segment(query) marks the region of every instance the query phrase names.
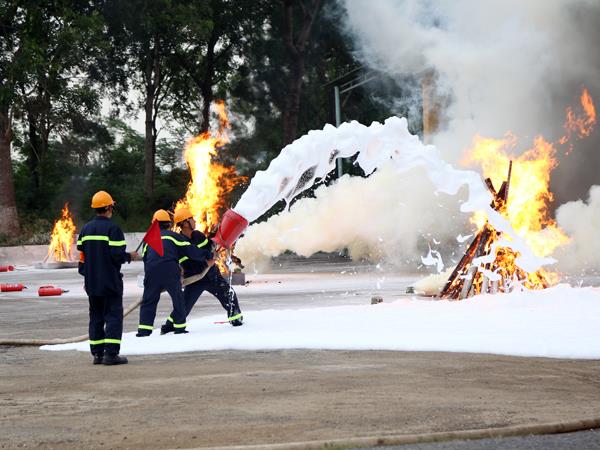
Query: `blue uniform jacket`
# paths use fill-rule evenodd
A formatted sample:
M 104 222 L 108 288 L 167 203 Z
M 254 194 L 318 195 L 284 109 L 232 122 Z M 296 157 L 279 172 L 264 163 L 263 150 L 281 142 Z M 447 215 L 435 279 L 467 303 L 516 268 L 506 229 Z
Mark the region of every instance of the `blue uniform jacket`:
M 202 232 L 196 230 L 192 232 L 190 241 L 193 246 L 200 249 L 204 249 L 210 256 L 205 259 L 210 259 L 213 257 L 212 248 L 212 241 L 207 238 Z M 186 278 L 201 273 L 207 266 L 206 261 L 198 261 L 190 259 L 181 262 L 182 267 L 184 270 L 184 277 Z M 218 274 L 218 269 L 216 265 L 213 265 L 205 277 L 207 279 L 213 279 L 216 274 Z
M 193 245 L 186 237 L 170 230 L 160 230 L 164 253 L 162 257 L 146 244 L 144 245 L 143 254 L 143 258 L 146 272 L 153 270 L 164 265 L 178 265 L 185 261 L 194 261 L 197 263 L 206 265 L 206 260 L 212 257 L 211 252 Z
M 131 256 L 126 251 L 126 242 L 120 227 L 105 216 L 96 216 L 93 220 L 84 225 L 79 235 L 77 243 L 77 249 L 84 254 L 85 261 L 79 271 L 84 277 L 84 285 L 88 296 L 122 295 L 123 291 L 122 275 L 120 271 L 122 263 L 131 262 Z

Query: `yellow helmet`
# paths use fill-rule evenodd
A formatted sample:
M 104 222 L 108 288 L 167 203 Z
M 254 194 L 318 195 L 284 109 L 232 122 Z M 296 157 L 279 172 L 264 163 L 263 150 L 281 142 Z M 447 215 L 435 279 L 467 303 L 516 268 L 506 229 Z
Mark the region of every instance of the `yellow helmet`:
M 152 220 L 155 221 L 155 220 L 161 222 L 170 222 L 171 218 L 169 214 L 166 210 L 162 209 L 158 209 L 154 214 Z
M 189 208 L 184 207 L 176 210 L 174 214 L 174 222 L 177 224 L 182 222 L 188 219 L 193 217 L 193 215 L 190 210 Z
M 97 191 L 92 198 L 91 207 L 95 209 L 113 205 L 116 203 L 112 198 L 110 194 L 105 191 Z

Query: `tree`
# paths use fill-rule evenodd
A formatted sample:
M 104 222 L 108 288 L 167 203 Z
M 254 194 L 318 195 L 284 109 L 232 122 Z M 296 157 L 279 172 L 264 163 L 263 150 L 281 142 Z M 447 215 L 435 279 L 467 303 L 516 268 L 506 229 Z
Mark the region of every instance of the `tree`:
M 73 122 L 97 113 L 99 103 L 98 95 L 87 76 L 87 70 L 97 52 L 96 37 L 101 24 L 94 10 L 84 0 L 67 3 L 63 2 L 19 2 L 18 14 L 21 24 L 18 53 L 21 59 L 18 76 L 15 81 L 13 104 L 14 116 L 22 127 L 27 138 L 21 150 L 25 157 L 31 181 L 30 187 L 32 203 L 29 208 L 44 208 L 51 194 L 43 188 L 43 165 L 48 154 L 51 137 L 64 133 L 72 128 Z
M 185 43 L 176 50 L 176 63 L 182 70 L 176 79 L 172 101 L 172 113 L 179 122 L 186 124 L 190 133 L 201 133 L 207 131 L 210 126 L 210 107 L 214 100 L 226 98 L 243 75 L 249 59 L 247 54 L 248 44 L 260 35 L 268 8 L 269 2 L 265 0 L 209 0 L 207 10 L 195 12 L 209 20 L 186 27 Z
M 18 68 L 20 56 L 19 45 L 20 19 L 17 15 L 18 8 L 15 2 L 3 2 L 0 6 L 0 229 L 2 233 L 16 234 L 20 232 L 20 225 L 17 210 L 14 187 L 11 153 L 11 143 L 13 139 L 13 107 L 16 79 L 19 73 Z
M 145 118 L 144 163 L 144 191 L 147 197 L 152 197 L 154 185 L 156 146 L 158 136 L 157 119 L 171 95 L 174 81 L 181 71 L 174 58 L 177 50 L 189 44 L 189 35 L 191 31 L 199 33 L 211 23 L 202 14 L 205 9 L 205 1 L 190 2 L 183 0 L 109 0 L 105 6 L 104 13 L 108 26 L 108 38 L 111 43 L 112 51 L 108 53 L 104 67 L 113 74 L 107 78 L 122 92 L 129 92 L 132 88 L 141 93 L 140 103 L 143 107 Z
M 239 127 L 237 139 L 230 144 L 228 149 L 232 155 L 239 157 L 238 165 L 246 175 L 252 175 L 255 170 L 264 168 L 282 147 L 310 130 L 322 128 L 326 123 L 335 123 L 332 81 L 351 71 L 353 77 L 359 74 L 360 64 L 354 56 L 350 43 L 339 24 L 344 22 L 345 9 L 336 0 L 323 0 L 311 28 L 310 39 L 305 41 L 304 54 L 304 74 L 300 83 L 301 93 L 294 133 L 285 137 L 285 130 L 290 130 L 284 117 L 290 101 L 290 83 L 293 79 L 289 64 L 289 49 L 282 37 L 285 33 L 284 7 L 278 2 L 273 2 L 267 14 L 255 26 L 263 30 L 262 34 L 246 44 L 245 54 L 247 60 L 243 67 L 239 82 L 232 87 L 232 107 L 235 113 L 246 118 Z M 391 99 L 397 98 L 399 93 L 398 87 L 381 77 L 378 81 L 354 90 L 344 96 L 343 117 L 369 123 L 374 120 L 383 120 L 393 114 L 395 106 Z M 301 17 L 302 10 L 298 7 L 296 20 L 295 29 Z M 244 123 L 253 123 L 253 127 L 245 128 Z
M 288 81 L 288 97 L 283 115 L 283 132 L 284 144 L 291 143 L 296 137 L 303 78 L 306 70 L 305 63 L 307 46 L 313 25 L 318 14 L 321 4 L 321 0 L 281 0 L 284 8 L 283 38 L 288 52 L 290 74 Z

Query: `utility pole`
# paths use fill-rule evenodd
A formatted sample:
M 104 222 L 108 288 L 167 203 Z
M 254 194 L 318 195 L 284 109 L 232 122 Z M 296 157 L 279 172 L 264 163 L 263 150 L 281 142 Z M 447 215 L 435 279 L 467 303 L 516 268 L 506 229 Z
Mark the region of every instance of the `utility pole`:
M 340 91 L 339 86 L 335 85 L 334 88 L 335 112 L 336 127 L 340 128 L 339 127 L 341 124 L 341 116 L 340 95 Z M 337 178 L 339 178 L 343 175 L 343 171 L 342 158 L 336 158 L 336 168 Z
M 345 78 L 349 75 L 363 68 L 359 67 L 328 83 L 328 85 L 335 83 L 334 88 L 335 118 L 337 128 L 341 125 L 341 95 L 361 86 L 366 83 L 378 77 L 378 73 L 374 71 L 369 71 L 346 82 L 338 85 L 337 82 Z M 340 178 L 343 174 L 343 158 L 338 158 L 336 161 L 336 170 L 337 178 Z

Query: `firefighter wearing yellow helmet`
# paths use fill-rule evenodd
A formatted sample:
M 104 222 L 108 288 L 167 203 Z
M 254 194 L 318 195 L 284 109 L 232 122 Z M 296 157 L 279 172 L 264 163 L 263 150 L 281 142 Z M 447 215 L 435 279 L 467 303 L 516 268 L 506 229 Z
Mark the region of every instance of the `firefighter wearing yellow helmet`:
M 203 265 L 212 255 L 204 249 L 193 246 L 188 239 L 175 232 L 171 231 L 171 218 L 168 212 L 164 210 L 159 210 L 154 213 L 153 218 L 159 224 L 163 255 L 160 254 L 154 249 L 158 246 L 145 244 L 142 252 L 144 264 L 144 290 L 140 313 L 138 329 L 136 336 L 141 337 L 149 336 L 153 331 L 157 308 L 160 297 L 162 291 L 167 291 L 172 300 L 173 311 L 169 317 L 169 322 L 173 330 L 177 334 L 187 333 L 186 326 L 186 319 L 187 315 L 181 285 L 180 268 L 179 263 L 183 260 L 190 260 Z
M 195 229 L 196 225 L 192 212 L 187 208 L 180 208 L 175 211 L 173 219 L 182 236 L 189 240 L 194 247 L 207 250 L 210 254 L 210 258 L 205 262 L 200 262 L 189 259 L 185 259 L 180 262 L 184 272 L 184 278 L 200 274 L 208 267 L 209 269 L 205 276 L 200 280 L 184 287 L 184 296 L 186 312 L 188 316 L 202 292 L 207 291 L 216 297 L 222 306 L 226 310 L 229 323 L 234 326 L 239 326 L 243 324 L 243 318 L 236 294 L 227 281 L 221 274 L 213 259 L 213 242 L 201 232 Z M 175 330 L 172 321 L 168 320 L 161 328 L 161 335 Z
M 122 264 L 138 258 L 136 252 L 126 253 L 126 243 L 123 233 L 118 225 L 111 221 L 115 200 L 105 191 L 99 191 L 92 197 L 91 206 L 96 212 L 96 217 L 84 225 L 78 237 L 77 248 L 82 254 L 83 262 L 80 266 L 80 272 L 84 277 L 84 286 L 89 299 L 89 342 L 94 364 L 114 365 L 127 363 L 127 358 L 119 356 L 123 323 L 123 284 L 120 269 Z

